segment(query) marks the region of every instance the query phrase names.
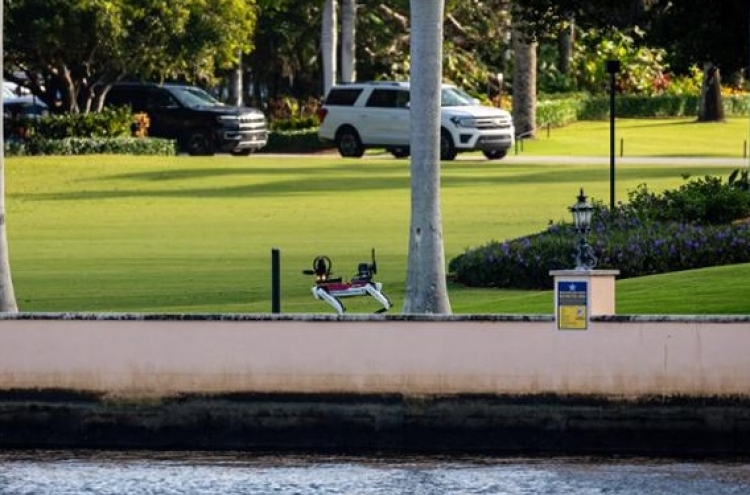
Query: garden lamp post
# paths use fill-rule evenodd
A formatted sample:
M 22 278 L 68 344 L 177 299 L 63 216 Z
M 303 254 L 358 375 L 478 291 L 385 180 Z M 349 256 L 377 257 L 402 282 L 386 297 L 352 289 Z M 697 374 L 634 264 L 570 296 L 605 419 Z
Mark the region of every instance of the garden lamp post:
M 593 253 L 593 249 L 587 243 L 586 237 L 590 229 L 594 206 L 588 201 L 582 187 L 576 201 L 577 202 L 569 208 L 572 213 L 575 227 L 579 235 L 579 241 L 576 256 L 576 270 L 591 270 L 596 266 L 597 260 Z
M 605 61 L 605 70 L 610 76 L 609 82 L 610 104 L 610 192 L 610 209 L 614 212 L 615 204 L 615 90 L 616 92 L 615 84 L 616 74 L 620 71 L 621 65 L 619 60 L 614 59 Z

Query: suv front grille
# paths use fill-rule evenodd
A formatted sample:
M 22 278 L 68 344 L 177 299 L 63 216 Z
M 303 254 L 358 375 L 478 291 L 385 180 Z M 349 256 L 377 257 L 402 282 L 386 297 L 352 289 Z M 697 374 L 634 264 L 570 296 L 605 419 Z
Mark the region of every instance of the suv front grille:
M 511 128 L 512 124 L 512 119 L 508 117 L 488 117 L 476 118 L 475 121 L 476 128 L 481 129 L 506 129 Z
M 249 114 L 244 114 L 239 117 L 239 123 L 241 128 L 245 129 L 249 129 L 263 127 L 266 125 L 265 118 L 263 115 Z

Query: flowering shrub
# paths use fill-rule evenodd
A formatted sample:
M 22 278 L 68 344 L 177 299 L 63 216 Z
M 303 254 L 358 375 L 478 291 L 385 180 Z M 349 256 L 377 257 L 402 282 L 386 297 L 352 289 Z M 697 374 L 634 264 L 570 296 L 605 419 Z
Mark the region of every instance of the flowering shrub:
M 148 136 L 148 129 L 150 126 L 150 118 L 148 114 L 144 112 L 133 114 L 133 123 L 131 127 L 132 137 L 142 138 Z
M 676 190 L 666 191 L 661 195 L 653 194 L 643 185 L 630 194 L 631 203 L 611 209 L 596 203 L 588 240 L 598 260 L 598 268 L 619 270 L 621 279 L 653 274 L 715 266 L 750 262 L 750 221 L 732 221 L 750 217 L 750 191 L 745 187 L 738 187 L 731 181 L 724 183 L 719 178 L 707 177 L 692 181 Z M 449 262 L 449 272 L 453 281 L 469 286 L 526 289 L 551 289 L 553 284 L 549 271 L 574 268 L 578 235 L 570 223 L 553 224 L 544 232 L 503 242 L 492 241 L 481 247 L 470 249 Z M 745 206 L 736 208 L 735 202 Z
M 274 131 L 300 130 L 314 128 L 319 125 L 319 119 L 316 113 L 320 107 L 321 103 L 320 99 L 310 98 L 304 101 L 288 97 L 271 100 L 268 103 L 269 128 Z

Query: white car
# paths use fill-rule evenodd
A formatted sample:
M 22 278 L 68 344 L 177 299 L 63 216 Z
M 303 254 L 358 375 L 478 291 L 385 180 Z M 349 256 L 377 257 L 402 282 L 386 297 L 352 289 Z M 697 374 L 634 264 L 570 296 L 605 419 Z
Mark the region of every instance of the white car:
M 380 81 L 337 85 L 330 89 L 318 114 L 321 122 L 318 135 L 321 140 L 334 142 L 343 157 L 361 157 L 367 148 L 384 148 L 397 157 L 409 156 L 410 135 L 409 82 L 384 82 Z M 514 145 L 515 131 L 511 115 L 507 111 L 493 107 L 479 105 L 475 99 L 455 86 L 443 84 L 441 92 L 441 125 L 440 154 L 442 160 L 453 160 L 459 152 L 482 151 L 488 159 L 502 159 Z

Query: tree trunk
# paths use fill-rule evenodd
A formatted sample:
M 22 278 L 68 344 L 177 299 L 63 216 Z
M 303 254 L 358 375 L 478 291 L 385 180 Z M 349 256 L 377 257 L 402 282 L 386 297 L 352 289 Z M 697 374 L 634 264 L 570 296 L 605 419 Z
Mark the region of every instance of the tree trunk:
M 336 82 L 337 68 L 337 59 L 336 55 L 337 51 L 337 9 L 336 0 L 325 0 L 323 11 L 322 27 L 321 32 L 321 45 L 323 72 L 323 91 L 325 95 Z
M 571 16 L 570 20 L 564 24 L 558 35 L 557 43 L 558 45 L 558 69 L 561 74 L 566 77 L 570 75 L 574 40 L 575 26 L 575 18 Z
M 18 310 L 11 274 L 9 255 L 9 249 L 7 237 L 5 200 L 5 167 L 4 144 L 4 133 L 0 130 L 0 311 L 5 312 L 17 312 Z M 0 53 L 3 53 L 3 32 L 2 28 L 3 22 L 3 3 L 0 3 Z M 0 57 L 0 72 L 4 70 L 2 57 Z M 0 104 L 3 100 L 3 96 L 0 94 Z M 4 127 L 4 115 L 1 119 Z
M 78 105 L 76 87 L 69 67 L 63 63 L 60 63 L 55 69 L 56 73 L 61 85 L 61 107 L 64 111 L 75 114 L 78 114 L 80 109 Z
M 341 9 L 341 22 L 342 28 L 341 43 L 342 47 L 341 54 L 341 81 L 347 83 L 356 81 L 356 37 L 357 5 L 356 0 L 342 0 Z
M 515 56 L 515 67 L 513 75 L 513 105 L 512 112 L 517 135 L 529 138 L 536 137 L 536 96 L 537 42 L 526 40 L 520 31 L 513 30 L 512 40 Z
M 232 71 L 230 75 L 229 94 L 229 99 L 228 104 L 235 106 L 243 106 L 243 80 L 242 73 L 243 75 L 242 55 L 241 50 L 238 54 L 238 64 Z
M 698 120 L 701 122 L 719 122 L 725 120 L 725 116 L 721 92 L 721 82 L 719 68 L 710 63 L 704 64 L 704 76 L 701 91 Z
M 411 0 L 411 103 L 410 107 L 411 185 L 411 217 L 404 312 L 408 314 L 451 314 L 447 288 L 440 201 L 440 91 L 442 79 L 442 51 L 444 0 Z

